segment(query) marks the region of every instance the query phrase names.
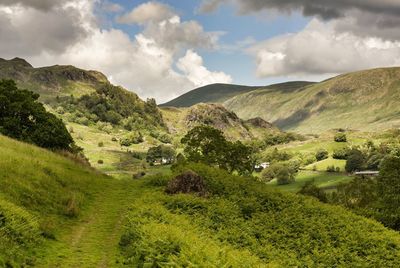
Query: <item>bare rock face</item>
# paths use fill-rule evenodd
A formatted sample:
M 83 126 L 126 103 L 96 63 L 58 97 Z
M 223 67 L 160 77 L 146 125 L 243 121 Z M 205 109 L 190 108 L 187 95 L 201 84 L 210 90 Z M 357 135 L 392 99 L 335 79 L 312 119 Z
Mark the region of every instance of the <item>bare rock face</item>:
M 196 194 L 200 196 L 206 196 L 207 193 L 205 183 L 203 178 L 194 172 L 192 171 L 187 171 L 179 175 L 169 182 L 165 191 L 166 193 L 171 194 L 188 193 L 192 193 Z

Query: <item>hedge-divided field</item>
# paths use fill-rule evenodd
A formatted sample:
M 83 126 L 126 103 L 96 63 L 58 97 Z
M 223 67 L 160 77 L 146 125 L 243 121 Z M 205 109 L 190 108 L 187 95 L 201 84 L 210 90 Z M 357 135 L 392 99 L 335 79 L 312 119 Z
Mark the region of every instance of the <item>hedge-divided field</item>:
M 222 171 L 200 165 L 190 165 L 180 169 L 178 173 L 187 169 L 193 170 L 204 178 L 208 194 L 205 198 L 194 194 L 167 195 L 164 190 L 171 177 L 165 176 L 155 176 L 145 179 L 142 185 L 141 196 L 128 213 L 124 234 L 121 238 L 120 244 L 125 263 L 135 267 L 220 267 L 400 267 L 400 234 L 385 228 L 379 223 L 356 215 L 342 208 L 323 204 L 314 199 L 274 190 L 267 186 L 249 179 L 230 175 Z

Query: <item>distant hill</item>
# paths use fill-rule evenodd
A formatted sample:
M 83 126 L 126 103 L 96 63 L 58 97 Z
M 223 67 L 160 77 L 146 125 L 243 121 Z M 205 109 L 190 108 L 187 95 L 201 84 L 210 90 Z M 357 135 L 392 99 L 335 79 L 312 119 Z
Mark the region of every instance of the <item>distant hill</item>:
M 39 68 L 35 68 L 25 60 L 20 58 L 15 58 L 10 60 L 0 59 L 0 79 L 12 79 L 17 83 L 18 87 L 36 92 L 40 94 L 40 100 L 61 114 L 65 115 L 63 119 L 81 124 L 87 125 L 91 123 L 103 122 L 121 126 L 129 130 L 156 128 L 164 128 L 165 124 L 154 100 L 143 101 L 136 94 L 121 87 L 112 85 L 107 79 L 105 75 L 99 72 L 80 69 L 69 65 L 58 65 Z
M 284 83 L 267 86 L 248 86 L 225 84 L 213 84 L 198 88 L 184 94 L 179 97 L 168 102 L 160 105 L 166 107 L 166 106 L 175 107 L 189 107 L 199 103 L 222 103 L 227 100 L 237 95 L 252 91 L 259 89 L 264 89 L 273 88 L 279 90 L 285 90 L 291 91 L 291 90 L 311 84 L 311 82 L 287 82 L 289 83 Z
M 271 124 L 260 118 L 245 121 L 240 119 L 234 112 L 229 111 L 223 106 L 219 104 L 207 104 L 201 103 L 188 108 L 183 108 L 167 107 L 161 108 L 163 116 L 164 117 L 170 132 L 176 135 L 184 135 L 190 129 L 198 125 L 203 124 L 214 127 L 222 131 L 227 138 L 234 140 L 240 139 L 249 140 L 253 138 L 262 138 L 266 133 L 279 132 L 279 130 Z
M 304 133 L 316 133 L 335 128 L 344 128 L 370 131 L 400 127 L 400 68 L 381 68 L 345 74 L 316 84 L 312 84 L 290 91 L 285 91 L 268 88 L 260 89 L 238 95 L 224 102 L 226 108 L 235 112 L 240 118 L 247 119 L 259 117 L 285 130 L 292 130 Z

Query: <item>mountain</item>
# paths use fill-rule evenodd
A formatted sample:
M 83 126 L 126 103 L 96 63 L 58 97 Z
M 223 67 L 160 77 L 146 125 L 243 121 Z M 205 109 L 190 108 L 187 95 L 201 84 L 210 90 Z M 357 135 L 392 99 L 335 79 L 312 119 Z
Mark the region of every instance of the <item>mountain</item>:
M 271 124 L 260 118 L 245 121 L 240 119 L 234 112 L 229 111 L 223 106 L 219 104 L 209 104 L 201 103 L 188 108 L 181 108 L 167 107 L 161 108 L 163 115 L 167 123 L 168 128 L 171 133 L 178 135 L 184 135 L 188 129 L 201 124 L 208 125 L 223 131 L 226 137 L 233 140 L 240 139 L 248 140 L 253 138 L 262 137 L 268 133 L 275 132 L 279 132 L 279 130 Z
M 226 108 L 235 112 L 240 117 L 244 119 L 259 117 L 285 130 L 291 130 L 303 133 L 316 133 L 335 128 L 341 128 L 371 131 L 396 127 L 400 127 L 400 68 L 380 68 L 341 75 L 316 84 L 312 84 L 290 91 L 284 91 L 273 89 L 260 89 L 238 95 L 224 102 Z
M 253 91 L 259 89 L 264 89 L 273 88 L 279 90 L 287 90 L 289 91 L 312 83 L 310 82 L 287 82 L 289 83 L 284 83 L 267 86 L 260 87 L 254 86 L 248 86 L 225 84 L 213 84 L 198 88 L 191 91 L 180 96 L 179 97 L 168 102 L 160 105 L 166 107 L 168 106 L 173 107 L 189 107 L 199 103 L 221 103 L 233 97 L 244 93 Z
M 27 89 L 40 94 L 40 100 L 48 105 L 49 107 L 63 115 L 63 119 L 74 122 L 87 125 L 99 122 L 103 122 L 121 126 L 129 130 L 137 129 L 141 128 L 146 129 L 152 128 L 159 129 L 163 129 L 165 124 L 154 100 L 152 99 L 145 101 L 141 100 L 136 94 L 121 87 L 112 85 L 107 79 L 105 75 L 99 72 L 80 69 L 69 65 L 66 66 L 58 65 L 46 67 L 36 68 L 23 59 L 15 58 L 10 60 L 0 59 L 0 79 L 11 79 L 15 81 L 20 88 Z

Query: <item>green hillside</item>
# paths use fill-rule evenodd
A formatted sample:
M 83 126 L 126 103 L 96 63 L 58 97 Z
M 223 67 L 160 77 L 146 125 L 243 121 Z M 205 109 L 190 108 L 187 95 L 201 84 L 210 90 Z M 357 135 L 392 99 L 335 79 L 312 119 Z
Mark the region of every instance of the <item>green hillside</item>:
M 261 89 L 238 95 L 224 102 L 224 106 L 237 113 L 239 117 L 246 119 L 259 116 L 281 128 L 305 133 L 317 133 L 335 128 L 343 128 L 370 131 L 400 127 L 400 109 L 398 104 L 400 100 L 400 68 L 382 68 L 346 74 L 312 85 L 288 92 L 272 89 Z
M 31 264 L 35 263 L 34 253 L 48 240 L 59 239 L 60 231 L 76 221 L 92 201 L 95 193 L 106 189 L 110 178 L 103 175 L 79 163 L 43 149 L 13 140 L 0 135 L 0 263 L 0 267 L 19 267 L 25 263 Z
M 177 182 L 168 183 L 174 176 L 157 176 L 145 179 L 140 190 L 142 194 L 130 209 L 125 226 L 125 231 L 120 242 L 124 262 L 132 267 L 159 267 L 165 265 L 173 267 L 383 267 L 396 267 L 400 265 L 400 237 L 398 233 L 388 230 L 374 221 L 353 214 L 343 208 L 323 204 L 314 199 L 293 194 L 276 191 L 263 184 L 250 179 L 231 175 L 223 171 L 214 169 L 203 165 L 194 164 L 176 169 L 177 174 L 188 169 L 194 171 L 204 179 L 205 195 L 196 191 L 192 180 L 192 194 L 166 194 L 164 190 L 177 185 L 183 190 L 185 186 Z
M 120 126 L 129 130 L 140 128 L 147 129 L 163 129 L 165 124 L 153 98 L 146 101 L 141 100 L 136 94 L 121 87 L 112 85 L 102 73 L 95 71 L 89 71 L 80 69 L 73 66 L 64 66 L 58 65 L 39 68 L 35 68 L 23 59 L 17 58 L 9 60 L 0 59 L 0 79 L 11 79 L 15 81 L 19 88 L 29 90 L 40 94 L 40 100 L 61 114 L 63 119 L 74 122 L 86 125 L 102 122 Z
M 186 93 L 181 96 L 159 106 L 182 107 L 189 107 L 201 103 L 222 103 L 227 100 L 237 95 L 253 91 L 259 89 L 268 89 L 272 88 L 277 90 L 290 91 L 296 88 L 302 87 L 306 85 L 311 84 L 310 82 L 290 82 L 286 83 L 278 84 L 273 85 L 260 87 L 236 85 L 224 84 L 213 84 L 198 88 Z

